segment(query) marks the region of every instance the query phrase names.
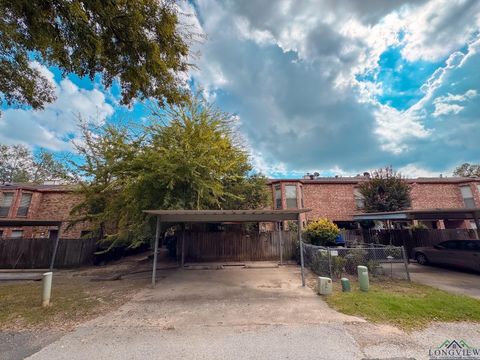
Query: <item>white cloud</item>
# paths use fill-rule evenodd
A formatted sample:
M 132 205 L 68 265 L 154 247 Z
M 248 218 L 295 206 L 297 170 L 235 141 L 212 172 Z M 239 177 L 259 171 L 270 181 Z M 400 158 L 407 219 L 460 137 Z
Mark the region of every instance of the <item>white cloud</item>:
M 480 28 L 480 2 L 476 0 L 435 0 L 427 3 L 423 6 L 415 11 L 410 13 L 406 20 L 405 31 L 404 48 L 401 54 L 410 61 L 421 60 L 437 61 L 465 45 Z
M 471 89 L 460 95 L 455 95 L 448 93 L 447 95 L 438 97 L 433 100 L 433 103 L 435 107 L 435 110 L 432 115 L 435 117 L 452 114 L 457 114 L 464 109 L 465 105 L 459 105 L 477 96 L 476 90 Z
M 389 164 L 417 173 L 451 167 L 459 150 L 471 147 L 455 140 L 434 121 L 435 106 L 432 99 L 453 94 L 464 94 L 475 85 L 461 91 L 444 90 L 448 81 L 465 82 L 459 78 L 452 80 L 451 73 L 462 67 L 477 49 L 474 37 L 478 24 L 479 5 L 471 1 L 390 1 L 310 0 L 299 2 L 283 0 L 273 2 L 197 0 L 196 5 L 203 32 L 209 36 L 199 48 L 202 55 L 198 61 L 199 71 L 192 72 L 195 82 L 225 110 L 239 114 L 242 119 L 241 129 L 251 144 L 257 166 L 268 174 L 298 173 L 315 169 L 342 169 L 346 173 L 354 173 L 353 169 L 377 168 Z M 401 111 L 387 105 L 381 105 L 376 99 L 386 88 L 377 79 L 380 56 L 393 45 L 403 49 L 402 54 L 408 61 L 446 59 L 445 65 L 434 72 L 419 91 L 423 91 L 424 97 L 408 109 Z M 438 114 L 443 111 L 451 115 L 466 115 L 471 102 L 445 98 L 438 102 Z M 459 129 L 472 126 L 471 122 L 461 121 Z M 397 66 L 394 71 L 402 78 L 404 69 Z M 359 80 L 358 75 L 369 75 L 367 80 Z M 462 51 L 468 43 L 469 51 L 465 55 Z M 416 171 L 408 164 L 416 164 Z
M 56 100 L 52 103 L 46 105 L 44 110 L 8 109 L 4 110 L 0 119 L 0 143 L 10 144 L 21 143 L 31 147 L 38 146 L 53 150 L 68 150 L 71 146 L 67 139 L 77 134 L 77 116 L 81 116 L 86 121 L 101 124 L 115 112 L 113 108 L 106 100 L 105 94 L 96 88 L 89 90 L 80 88 L 68 79 L 63 79 L 59 84 L 55 83 L 53 73 L 43 66 L 34 62 L 32 66 L 40 71 L 42 75 L 48 79 L 55 88 Z
M 432 133 L 421 124 L 420 119 L 415 112 L 409 111 L 401 111 L 386 105 L 380 107 L 376 114 L 377 127 L 374 132 L 380 137 L 382 144 L 382 148 L 387 151 L 397 154 L 410 150 L 408 143 L 413 139 L 420 139 L 428 137 Z

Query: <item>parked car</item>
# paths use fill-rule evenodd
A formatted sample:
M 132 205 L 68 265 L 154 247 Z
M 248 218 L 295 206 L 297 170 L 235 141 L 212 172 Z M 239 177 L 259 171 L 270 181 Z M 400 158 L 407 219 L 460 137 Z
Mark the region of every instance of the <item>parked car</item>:
M 417 262 L 422 265 L 433 264 L 447 265 L 480 271 L 480 240 L 449 240 L 440 243 L 432 247 L 417 247 L 413 249 L 412 253 Z

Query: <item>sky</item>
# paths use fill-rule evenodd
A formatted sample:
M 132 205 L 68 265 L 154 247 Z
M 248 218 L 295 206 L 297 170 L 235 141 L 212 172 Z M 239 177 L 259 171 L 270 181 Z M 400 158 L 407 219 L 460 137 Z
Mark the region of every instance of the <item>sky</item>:
M 207 99 L 233 115 L 250 151 L 255 169 L 271 177 L 298 177 L 307 172 L 318 172 L 322 175 L 353 175 L 390 165 L 408 177 L 450 175 L 455 167 L 465 162 L 480 163 L 480 0 L 396 0 L 278 0 L 274 1 L 232 0 L 196 0 L 182 3 L 182 21 L 205 36 L 203 40 L 192 45 L 192 60 L 197 66 L 187 74 L 193 90 L 201 90 Z M 136 103 L 130 109 L 119 104 L 119 88 L 104 89 L 98 78 L 93 81 L 70 75 L 63 79 L 59 70 L 32 63 L 55 85 L 57 100 L 42 111 L 23 109 L 3 109 L 0 121 L 0 143 L 23 143 L 34 149 L 41 147 L 57 152 L 72 151 L 71 140 L 78 137 L 77 117 L 99 124 L 127 119 L 142 122 L 149 115 L 145 104 Z

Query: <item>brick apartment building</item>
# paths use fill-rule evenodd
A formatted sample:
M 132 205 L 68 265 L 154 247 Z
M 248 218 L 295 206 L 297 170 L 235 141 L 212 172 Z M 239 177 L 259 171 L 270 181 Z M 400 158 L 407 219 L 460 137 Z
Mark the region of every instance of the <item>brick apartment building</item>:
M 346 177 L 320 177 L 312 178 L 308 176 L 302 179 L 271 179 L 268 185 L 272 192 L 273 209 L 308 208 L 313 210 L 305 214 L 304 223 L 317 218 L 326 217 L 345 229 L 358 226 L 353 220 L 353 215 L 362 213 L 363 200 L 358 190 L 359 184 L 368 180 L 368 176 Z M 0 218 L 15 219 L 58 220 L 67 221 L 70 217 L 71 209 L 81 201 L 81 195 L 75 192 L 73 186 L 52 185 L 11 184 L 13 185 L 0 185 Z M 443 209 L 480 207 L 480 178 L 442 177 L 444 178 L 420 178 L 407 180 L 411 187 L 412 209 L 417 210 L 438 208 Z M 0 237 L 7 238 L 23 237 L 48 238 L 58 229 L 41 227 L 0 228 Z M 475 224 L 469 221 L 450 220 L 427 221 L 424 224 L 431 228 L 475 228 Z M 67 229 L 68 222 L 64 224 L 60 230 L 60 238 L 79 238 L 89 232 L 87 224 L 79 224 Z M 265 229 L 270 227 L 266 224 L 262 224 Z
M 73 186 L 59 185 L 8 184 L 6 185 L 0 185 L 0 219 L 55 220 L 67 221 L 70 217 L 70 211 L 81 199 L 81 195 L 75 192 Z M 58 230 L 56 227 L 36 227 L 0 228 L 0 237 L 7 238 L 47 238 L 54 235 Z M 67 229 L 68 224 L 65 222 L 60 230 L 60 238 L 79 238 L 89 229 L 79 224 Z
M 269 182 L 272 192 L 273 205 L 274 209 L 305 208 L 313 209 L 305 215 L 305 223 L 313 219 L 325 217 L 335 222 L 341 227 L 356 227 L 352 216 L 363 212 L 363 199 L 358 189 L 361 183 L 369 180 L 367 172 L 364 176 L 348 177 L 322 177 L 306 176 L 302 179 L 273 179 Z M 480 207 L 480 178 L 444 177 L 426 178 L 406 179 L 411 186 L 412 210 L 433 209 L 470 208 Z M 475 224 L 469 221 L 457 220 L 440 220 L 424 222 L 429 228 L 475 228 Z

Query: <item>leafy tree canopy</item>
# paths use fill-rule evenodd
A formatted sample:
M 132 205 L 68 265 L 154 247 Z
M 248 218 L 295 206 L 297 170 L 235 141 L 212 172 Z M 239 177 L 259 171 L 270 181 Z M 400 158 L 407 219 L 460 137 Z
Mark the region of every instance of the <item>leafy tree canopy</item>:
M 35 155 L 26 147 L 22 145 L 15 145 L 11 146 L 5 145 L 0 145 L 0 183 L 21 183 L 26 182 L 39 183 L 43 183 L 47 181 L 56 181 L 67 182 L 70 178 L 68 171 L 62 162 L 54 158 L 52 154 L 43 150 Z
M 480 164 L 474 164 L 464 163 L 456 168 L 454 171 L 453 175 L 455 176 L 470 177 L 480 177 Z
M 0 95 L 0 99 L 10 105 L 28 105 L 35 109 L 42 109 L 44 104 L 53 101 L 55 96 L 51 85 L 31 63 L 32 58 L 45 65 L 59 67 L 65 74 L 74 73 L 81 77 L 87 76 L 93 79 L 96 74 L 101 74 L 103 83 L 107 88 L 111 86 L 114 79 L 118 80 L 122 90 L 122 104 L 130 104 L 134 98 L 156 98 L 161 102 L 175 103 L 185 97 L 179 75 L 187 71 L 188 42 L 194 35 L 179 24 L 179 10 L 175 0 L 110 0 L 106 1 L 88 0 L 20 0 L 14 1 L 0 0 Z
M 410 187 L 406 181 L 402 178 L 401 174 L 396 172 L 390 167 L 385 168 L 374 171 L 369 181 L 362 183 L 359 187 L 359 192 L 363 195 L 365 206 L 364 208 L 366 212 L 376 212 L 397 211 L 406 209 L 411 206 Z
M 220 111 L 198 97 L 178 106 L 156 111 L 150 124 L 134 130 L 127 126 L 109 125 L 104 128 L 95 130 L 84 128 L 82 143 L 77 146 L 85 161 L 78 166 L 79 173 L 89 181 L 82 183 L 83 192 L 86 196 L 86 201 L 74 210 L 81 220 L 89 220 L 95 225 L 100 237 L 105 238 L 113 243 L 124 243 L 135 246 L 146 240 L 153 229 L 149 226 L 147 217 L 141 210 L 148 209 L 239 209 L 264 207 L 268 202 L 269 196 L 265 177 L 253 173 L 249 158 L 232 126 L 231 116 Z

